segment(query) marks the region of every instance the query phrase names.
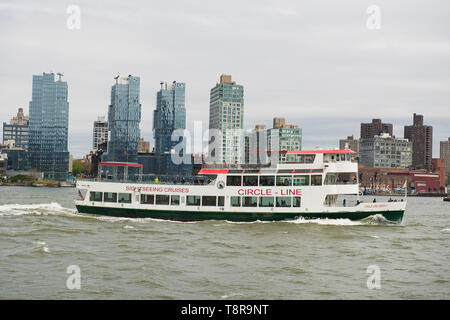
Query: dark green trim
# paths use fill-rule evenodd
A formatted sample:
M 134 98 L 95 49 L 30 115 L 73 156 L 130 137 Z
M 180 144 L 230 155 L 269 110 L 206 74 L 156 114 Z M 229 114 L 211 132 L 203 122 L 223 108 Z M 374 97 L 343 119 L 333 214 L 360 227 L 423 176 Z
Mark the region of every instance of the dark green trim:
M 224 220 L 240 222 L 265 221 L 270 221 L 293 220 L 302 217 L 308 219 L 314 219 L 319 218 L 361 220 L 373 215 L 379 214 L 391 222 L 401 223 L 404 212 L 403 210 L 396 211 L 356 212 L 347 212 L 335 213 L 325 212 L 321 213 L 297 212 L 273 212 L 261 213 L 239 212 L 239 213 L 215 211 L 208 212 L 194 211 L 151 210 L 147 209 L 113 208 L 94 206 L 90 206 L 76 205 L 78 212 L 83 213 L 103 215 L 116 217 L 139 218 L 149 218 L 173 220 L 184 221 L 211 220 Z

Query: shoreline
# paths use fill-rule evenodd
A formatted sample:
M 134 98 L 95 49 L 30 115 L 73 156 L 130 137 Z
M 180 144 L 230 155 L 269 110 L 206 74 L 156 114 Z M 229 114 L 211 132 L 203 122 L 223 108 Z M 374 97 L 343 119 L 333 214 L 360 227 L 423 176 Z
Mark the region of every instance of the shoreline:
M 67 187 L 75 188 L 75 185 L 61 185 L 43 184 L 22 184 L 6 183 L 2 183 L 4 184 L 0 184 L 0 187 L 4 186 L 5 187 L 32 187 L 39 188 L 43 187 L 54 188 L 69 188 Z

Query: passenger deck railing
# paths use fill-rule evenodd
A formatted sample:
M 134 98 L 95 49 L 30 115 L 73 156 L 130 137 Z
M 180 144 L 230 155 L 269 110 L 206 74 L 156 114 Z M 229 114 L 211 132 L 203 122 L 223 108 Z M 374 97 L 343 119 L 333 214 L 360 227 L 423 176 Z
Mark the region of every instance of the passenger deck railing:
M 204 176 L 200 175 L 194 176 L 180 176 L 158 175 L 143 175 L 141 176 L 138 175 L 134 176 L 129 176 L 125 179 L 126 178 L 108 177 L 84 177 L 76 180 L 79 181 L 104 182 L 125 183 L 131 183 L 154 184 L 168 184 L 191 185 L 209 185 L 213 184 L 218 176 L 210 176 L 212 175 Z

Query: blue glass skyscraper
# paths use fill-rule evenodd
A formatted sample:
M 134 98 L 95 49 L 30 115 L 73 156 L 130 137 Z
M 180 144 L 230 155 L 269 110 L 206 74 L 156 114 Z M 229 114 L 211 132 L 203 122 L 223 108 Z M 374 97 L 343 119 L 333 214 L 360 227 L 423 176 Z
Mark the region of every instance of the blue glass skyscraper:
M 161 89 L 157 93 L 157 104 L 154 113 L 153 124 L 155 144 L 155 154 L 152 166 L 153 173 L 162 175 L 181 176 L 187 176 L 192 174 L 193 167 L 191 162 L 187 163 L 175 163 L 172 158 L 171 150 L 176 149 L 175 147 L 182 141 L 182 138 L 172 142 L 172 135 L 176 129 L 186 129 L 185 90 L 185 83 L 178 83 L 174 80 L 171 85 L 161 82 Z M 178 153 L 178 157 L 183 158 L 183 151 Z M 190 159 L 190 157 L 185 158 Z
M 155 153 L 162 153 L 169 152 L 178 142 L 171 141 L 171 136 L 174 130 L 179 129 L 186 129 L 185 89 L 185 83 L 177 83 L 175 80 L 169 88 L 167 84 L 161 83 L 161 89 L 157 94 L 157 103 L 156 110 L 154 110 L 154 115 L 153 124 L 155 143 Z
M 44 178 L 62 181 L 67 180 L 68 176 L 69 162 L 68 141 L 68 132 L 69 104 L 67 100 L 68 94 L 68 89 L 67 82 L 61 81 L 61 74 L 58 81 L 54 81 L 54 73 L 43 73 L 43 75 L 33 75 L 32 90 L 32 99 L 29 104 L 29 147 L 31 166 L 44 174 Z
M 105 157 L 107 161 L 116 162 L 124 162 L 137 163 L 138 146 L 140 137 L 140 131 L 139 126 L 141 118 L 140 89 L 140 78 L 129 75 L 130 76 L 122 78 L 113 85 L 111 91 L 111 104 L 108 111 L 108 122 L 110 134 L 109 135 L 108 150 Z

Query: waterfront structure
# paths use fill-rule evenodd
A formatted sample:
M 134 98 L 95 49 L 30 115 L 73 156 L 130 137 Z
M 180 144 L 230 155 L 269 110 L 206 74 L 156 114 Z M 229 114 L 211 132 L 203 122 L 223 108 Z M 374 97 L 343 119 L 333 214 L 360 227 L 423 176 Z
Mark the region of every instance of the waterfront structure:
M 412 165 L 414 169 L 424 169 L 431 170 L 432 164 L 432 142 L 433 130 L 432 126 L 423 125 L 423 115 L 419 115 L 415 113 L 413 115 L 413 125 L 408 126 L 404 126 L 404 138 L 412 142 Z
M 7 168 L 8 170 L 17 171 L 27 171 L 31 169 L 30 154 L 29 152 L 21 148 L 13 147 L 11 148 L 4 149 L 0 152 L 7 155 Z
M 346 139 L 340 139 L 339 142 L 339 149 L 343 150 L 345 149 L 349 149 L 355 152 L 357 156 L 359 156 L 360 142 L 358 139 L 354 139 L 353 135 L 349 136 L 348 135 Z
M 111 162 L 122 162 L 137 163 L 138 157 L 138 147 L 140 136 L 140 131 L 139 126 L 141 118 L 140 89 L 140 78 L 130 75 L 119 79 L 116 77 L 116 82 L 111 89 L 111 103 L 108 110 L 109 142 L 108 140 L 107 152 L 104 156 L 105 160 Z
M 108 123 L 105 118 L 104 116 L 99 116 L 97 120 L 95 122 L 94 120 L 93 131 L 93 150 L 97 151 L 100 150 L 98 146 L 108 141 Z
M 450 137 L 449 137 L 447 141 L 440 141 L 440 158 L 444 159 L 445 176 L 447 180 L 446 181 L 447 184 L 450 184 Z
M 412 143 L 405 139 L 397 139 L 384 132 L 383 134 L 367 139 L 360 139 L 360 156 L 359 161 L 361 165 L 370 168 L 407 168 L 411 166 L 412 162 L 412 152 L 411 154 Z
M 7 163 L 8 157 L 7 159 L 7 154 L 1 153 L 0 154 L 0 180 L 3 180 L 7 175 Z
M 9 124 L 3 122 L 3 143 L 6 143 L 8 141 L 14 141 L 14 146 L 28 151 L 29 133 L 29 117 L 24 115 L 23 108 L 19 108 L 16 116 L 11 119 Z
M 285 118 L 273 118 L 273 128 L 268 130 L 267 139 L 268 151 L 298 151 L 302 150 L 302 129 L 297 126 L 299 125 L 292 125 L 286 124 Z M 279 156 L 278 159 L 279 163 L 283 163 L 287 162 L 294 161 L 295 154 L 291 154 L 284 152 L 279 152 Z M 272 145 L 277 142 L 278 140 L 278 145 Z
M 446 181 L 445 168 L 444 159 L 440 158 L 433 158 L 432 161 L 432 172 L 438 174 L 439 176 L 439 181 L 440 189 L 443 190 L 444 190 Z
M 367 168 L 360 165 L 359 168 L 359 183 L 364 194 L 391 193 L 404 194 L 406 190 L 404 187 L 406 182 L 407 192 L 411 194 L 434 192 L 441 192 L 439 174 L 422 170 L 414 170 L 394 168 Z
M 361 129 L 360 134 L 360 138 L 363 139 L 369 139 L 374 137 L 375 136 L 380 135 L 383 133 L 387 133 L 391 136 L 393 136 L 393 128 L 392 124 L 387 123 L 383 123 L 381 119 L 372 119 L 372 123 L 361 123 L 360 127 Z
M 33 75 L 32 90 L 32 99 L 29 104 L 29 147 L 31 166 L 43 174 L 43 178 L 64 181 L 68 178 L 69 161 L 68 142 L 68 128 L 69 116 L 68 89 L 67 82 L 61 80 L 62 74 L 58 74 L 60 78 L 56 81 L 53 73 L 43 73 L 43 75 Z
M 210 156 L 216 163 L 239 164 L 243 162 L 244 142 L 243 128 L 244 114 L 244 87 L 233 81 L 231 75 L 221 74 L 220 81 L 215 87 L 210 90 L 210 102 L 209 119 L 210 139 L 215 145 L 215 150 L 210 150 Z M 214 129 L 219 131 L 214 133 Z M 218 133 L 216 137 L 215 133 Z

